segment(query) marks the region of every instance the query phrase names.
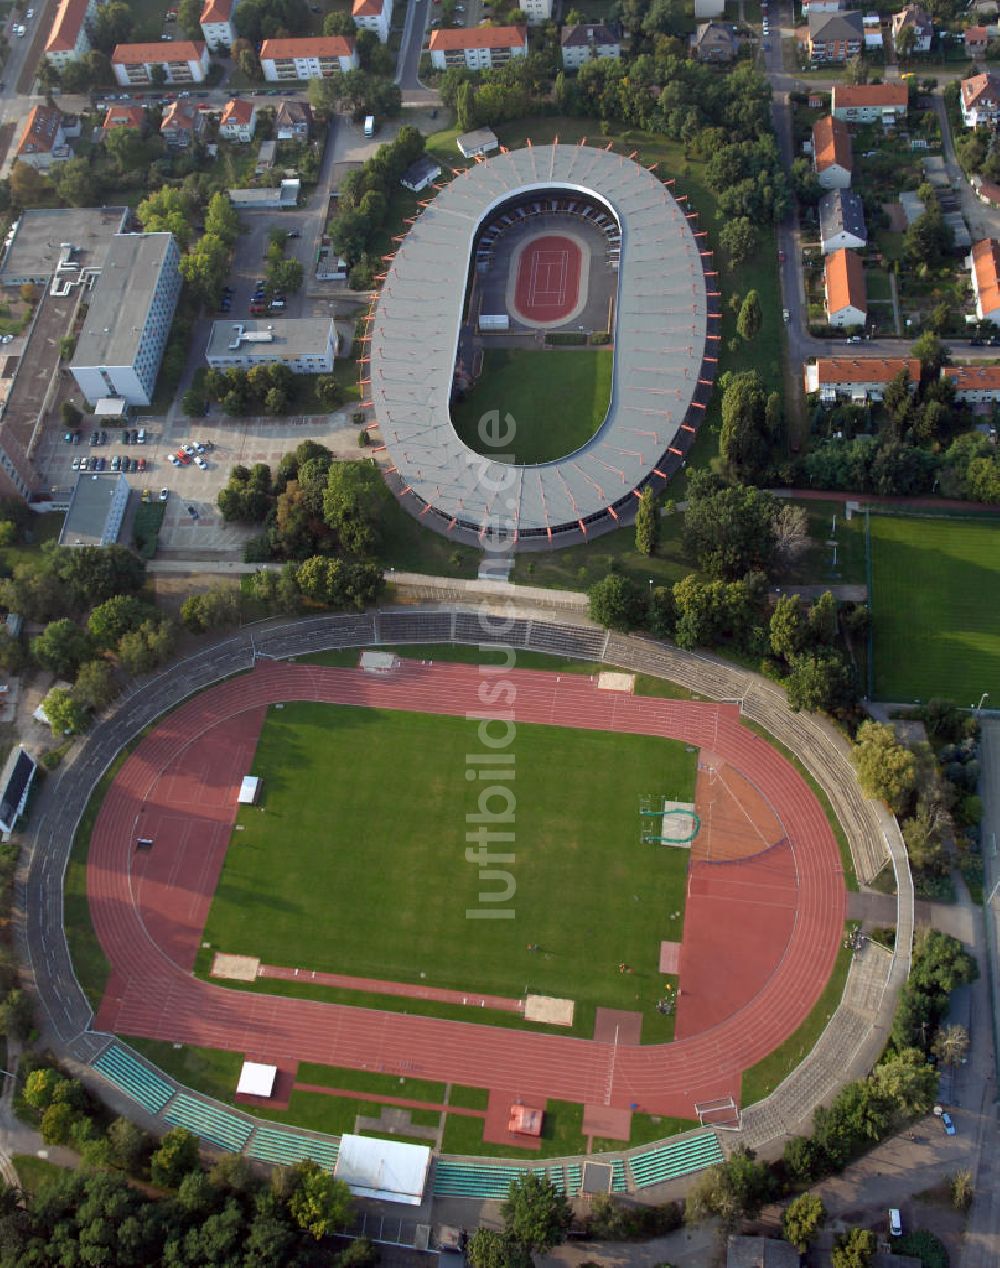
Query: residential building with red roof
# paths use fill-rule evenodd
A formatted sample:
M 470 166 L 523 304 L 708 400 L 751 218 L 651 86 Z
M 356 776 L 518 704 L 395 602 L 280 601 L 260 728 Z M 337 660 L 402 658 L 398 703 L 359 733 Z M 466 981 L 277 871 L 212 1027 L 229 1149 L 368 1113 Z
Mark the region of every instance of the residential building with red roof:
M 40 170 L 46 170 L 55 162 L 72 157 L 72 151 L 67 144 L 62 124 L 62 115 L 58 108 L 46 105 L 37 105 L 32 108 L 18 143 L 16 154 L 17 160 Z
M 818 393 L 823 400 L 832 401 L 838 398 L 847 398 L 857 401 L 882 400 L 886 386 L 903 371 L 908 374 L 911 394 L 915 390 L 920 377 L 920 361 L 915 358 L 829 357 L 804 366 L 804 387 L 807 394 Z
M 354 0 L 352 8 L 352 17 L 357 28 L 373 30 L 378 36 L 380 42 L 384 43 L 388 41 L 392 15 L 392 0 Z
M 1000 80 L 991 73 L 979 73 L 960 82 L 960 104 L 963 121 L 967 127 L 975 128 L 981 125 L 994 126 L 1000 121 Z
M 120 103 L 111 105 L 107 110 L 102 125 L 105 132 L 117 127 L 122 127 L 133 130 L 140 131 L 144 128 L 146 121 L 146 113 L 143 106 Z
M 221 116 L 219 126 L 219 136 L 227 140 L 244 143 L 251 141 L 254 135 L 256 124 L 256 108 L 252 101 L 241 99 L 232 99 L 226 105 Z
M 201 41 L 177 41 L 170 43 L 163 42 L 130 44 L 119 44 L 112 53 L 111 61 L 116 80 L 122 86 L 153 84 L 153 69 L 158 66 L 162 68 L 167 84 L 202 83 L 207 75 L 209 61 L 207 45 Z
M 224 49 L 231 49 L 237 37 L 232 18 L 237 5 L 237 0 L 205 0 L 199 21 L 205 41 L 210 51 L 214 53 Z
M 820 185 L 827 190 L 849 187 L 852 179 L 853 159 L 851 138 L 847 126 L 840 120 L 831 115 L 818 119 L 814 125 L 812 134 L 813 150 L 813 165 Z
M 164 113 L 160 129 L 160 134 L 169 146 L 179 148 L 189 148 L 201 135 L 205 127 L 204 116 L 193 103 L 186 100 L 171 102 Z
M 1000 365 L 972 365 L 946 366 L 941 368 L 941 377 L 954 384 L 956 401 L 968 404 L 975 404 L 1000 401 Z
M 428 45 L 432 66 L 437 69 L 463 65 L 472 70 L 486 69 L 506 63 L 513 57 L 526 55 L 528 47 L 527 29 L 517 26 L 434 29 Z
M 987 28 L 982 26 L 973 26 L 966 28 L 964 34 L 964 45 L 967 56 L 971 58 L 985 55 L 989 41 L 989 33 Z
M 977 241 L 974 245 L 969 259 L 971 266 L 971 280 L 976 302 L 976 315 L 981 320 L 987 320 L 1000 325 L 1000 243 L 995 239 L 988 238 Z
M 306 80 L 330 77 L 338 71 L 343 72 L 358 68 L 358 59 L 353 38 L 341 36 L 266 39 L 260 49 L 260 61 L 265 80 L 270 82 Z
M 868 309 L 867 298 L 862 261 L 855 252 L 847 249 L 840 249 L 829 254 L 825 259 L 824 283 L 827 319 L 830 325 L 839 327 L 860 326 L 866 324 Z
M 837 84 L 833 86 L 831 98 L 831 114 L 844 122 L 881 122 L 889 126 L 906 118 L 909 104 L 909 91 L 906 81 L 880 84 L 855 85 Z
M 87 29 L 87 19 L 93 17 L 96 11 L 96 0 L 59 0 L 44 51 L 48 60 L 56 69 L 61 70 L 68 64 L 77 60 L 92 48 Z

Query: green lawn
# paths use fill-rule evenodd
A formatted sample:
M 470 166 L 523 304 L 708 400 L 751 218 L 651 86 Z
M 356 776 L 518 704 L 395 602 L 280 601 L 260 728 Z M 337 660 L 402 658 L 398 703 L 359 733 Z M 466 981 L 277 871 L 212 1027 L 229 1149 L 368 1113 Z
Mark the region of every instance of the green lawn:
M 35 1195 L 45 1186 L 58 1178 L 64 1169 L 56 1164 L 33 1155 L 15 1154 L 12 1159 L 21 1188 L 31 1195 Z
M 498 349 L 485 351 L 481 377 L 463 400 L 452 405 L 452 419 L 459 437 L 472 449 L 504 462 L 534 464 L 550 461 L 574 452 L 590 439 L 606 418 L 610 399 L 613 355 L 611 349 L 539 350 Z M 497 448 L 480 430 L 480 420 L 499 414 L 505 442 Z M 514 434 L 506 439 L 507 428 Z
M 934 696 L 951 697 L 963 706 L 978 702 L 983 691 L 990 692 L 992 704 L 1000 701 L 1000 531 L 995 521 L 876 515 L 870 517 L 873 573 L 874 698 L 891 701 L 925 700 Z
M 263 807 L 242 810 L 204 933 L 212 949 L 254 955 L 272 963 L 520 997 L 528 990 L 571 998 L 577 1002 L 576 1033 L 590 1034 L 595 1006 L 643 1008 L 651 1038 L 670 1037 L 653 1008 L 663 986 L 657 963 L 660 939 L 680 937 L 682 921 L 665 914 L 684 910 L 687 852 L 639 846 L 639 796 L 651 793 L 692 801 L 697 755 L 681 744 L 651 738 L 520 725 L 514 742 L 516 803 L 511 865 L 517 893 L 504 905 L 517 913 L 514 919 L 469 919 L 465 912 L 483 910 L 478 891 L 497 892 L 498 881 L 480 883 L 477 863 L 465 861 L 467 814 L 476 813 L 480 786 L 466 780 L 466 754 L 481 751 L 474 722 L 455 718 L 297 702 L 269 711 L 252 770 L 264 778 Z M 622 960 L 635 969 L 629 976 L 617 973 Z M 398 1007 L 403 1001 L 383 999 L 382 1006 Z
M 176 1046 L 171 1042 L 132 1037 L 128 1043 L 158 1067 L 184 1085 L 226 1102 L 232 1103 L 243 1062 L 243 1055 L 237 1052 L 189 1045 Z

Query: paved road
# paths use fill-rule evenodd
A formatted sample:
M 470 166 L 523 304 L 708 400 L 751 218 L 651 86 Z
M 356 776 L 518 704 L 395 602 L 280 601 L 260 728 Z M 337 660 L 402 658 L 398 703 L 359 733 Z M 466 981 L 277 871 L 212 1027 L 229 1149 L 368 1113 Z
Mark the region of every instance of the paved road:
M 397 63 L 396 81 L 402 89 L 404 105 L 435 105 L 441 100 L 438 93 L 425 87 L 419 79 L 419 69 L 431 7 L 431 0 L 409 0 Z
M 981 780 L 980 792 L 983 799 L 983 851 L 987 900 L 981 929 L 980 980 L 975 985 L 973 1017 L 982 1021 L 974 1035 L 972 1056 L 977 1059 L 973 1079 L 978 1074 L 982 1092 L 983 1110 L 977 1128 L 979 1159 L 976 1171 L 976 1195 L 969 1217 L 966 1241 L 958 1268 L 992 1268 L 1000 1259 L 1000 1185 L 998 1181 L 998 1159 L 1000 1155 L 1000 1131 L 997 1124 L 997 1050 L 996 1045 L 1000 979 L 1000 917 L 996 889 L 1000 876 L 1000 860 L 996 855 L 996 843 L 1000 838 L 1000 719 L 983 717 L 982 721 Z M 988 1041 L 992 1059 L 987 1069 L 978 1060 L 977 1053 Z

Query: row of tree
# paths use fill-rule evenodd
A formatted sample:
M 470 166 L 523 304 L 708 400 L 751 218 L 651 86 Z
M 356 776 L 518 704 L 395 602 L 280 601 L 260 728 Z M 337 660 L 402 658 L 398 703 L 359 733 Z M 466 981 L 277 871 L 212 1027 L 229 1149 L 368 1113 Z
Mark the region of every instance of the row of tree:
M 110 1118 L 80 1083 L 47 1064 L 30 1069 L 18 1099 L 19 1112 L 38 1125 L 48 1145 L 70 1144 L 82 1155 L 81 1169 L 55 1172 L 33 1195 L 6 1187 L 0 1190 L 0 1242 L 3 1264 L 100 1264 L 133 1268 L 155 1263 L 178 1268 L 270 1268 L 277 1264 L 300 1268 L 329 1263 L 341 1268 L 366 1268 L 377 1263 L 378 1255 L 367 1240 L 339 1244 L 331 1238 L 350 1222 L 353 1204 L 347 1186 L 309 1160 L 287 1169 L 275 1168 L 269 1183 L 240 1155 L 227 1155 L 206 1172 L 201 1166 L 198 1138 L 177 1127 L 157 1141 L 125 1118 Z
M 377 556 L 381 541 L 381 521 L 390 495 L 375 465 L 365 461 L 335 461 L 330 450 L 314 441 L 304 441 L 294 450 L 284 455 L 273 473 L 267 464 L 233 467 L 228 484 L 219 492 L 218 503 L 225 520 L 263 525 L 263 535 L 248 544 L 248 556 L 253 563 L 273 559 L 303 560 L 316 555 L 333 555 L 361 559 Z
M 807 518 L 802 508 L 779 502 L 771 493 L 748 485 L 730 484 L 708 471 L 690 472 L 683 533 L 684 552 L 696 569 L 671 587 L 657 586 L 648 591 L 617 570 L 594 585 L 589 592 L 591 617 L 609 628 L 623 630 L 641 627 L 686 649 L 707 648 L 729 649 L 760 660 L 762 672 L 784 683 L 792 709 L 848 713 L 858 698 L 857 676 L 850 655 L 851 641 L 865 637 L 869 617 L 865 605 L 846 606 L 841 624 L 836 601 L 828 591 L 806 610 L 796 596 L 783 596 L 772 607 L 767 578 L 776 571 L 789 569 L 808 546 Z M 636 546 L 644 554 L 656 553 L 661 512 L 649 487 L 640 498 L 636 522 Z M 729 387 L 756 379 L 755 373 L 731 380 Z
M 181 275 L 192 293 L 204 302 L 214 304 L 228 273 L 230 254 L 241 229 L 239 217 L 226 194 L 220 190 L 210 195 L 205 204 L 201 200 L 198 182 L 190 182 L 181 187 L 164 186 L 139 203 L 136 214 L 146 232 L 172 232 L 183 253 L 180 264 Z M 203 234 L 195 238 L 195 228 L 204 208 Z
M 392 142 L 383 145 L 359 168 L 347 174 L 341 186 L 336 214 L 329 223 L 328 229 L 333 249 L 351 265 L 350 285 L 355 288 L 369 286 L 375 274 L 381 271 L 377 246 L 385 224 L 391 199 L 405 170 L 425 152 L 425 141 L 419 130 L 406 124 Z
M 229 416 L 263 415 L 281 415 L 289 410 L 302 386 L 290 368 L 280 363 L 256 365 L 247 370 L 233 367 L 225 370 L 209 369 L 203 373 L 181 399 L 185 411 L 192 414 L 202 414 L 207 403 L 216 402 Z M 317 375 L 313 383 L 316 398 L 325 409 L 333 409 L 342 401 L 342 392 L 334 374 Z

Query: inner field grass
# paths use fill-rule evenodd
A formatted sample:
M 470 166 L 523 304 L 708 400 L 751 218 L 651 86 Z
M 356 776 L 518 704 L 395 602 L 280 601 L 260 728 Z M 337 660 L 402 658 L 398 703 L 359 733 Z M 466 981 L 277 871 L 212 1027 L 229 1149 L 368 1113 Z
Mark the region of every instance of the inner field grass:
M 977 702 L 985 690 L 994 704 L 1000 697 L 1000 527 L 993 521 L 871 515 L 870 520 L 873 570 L 874 692 L 876 699 L 895 701 L 925 700 L 934 696 L 952 698 L 962 706 Z
M 466 861 L 466 815 L 477 813 L 481 783 L 466 781 L 466 754 L 482 752 L 475 722 L 457 718 L 298 702 L 269 710 L 252 770 L 263 777 L 263 806 L 242 809 L 203 935 L 214 950 L 253 955 L 271 963 L 521 998 L 526 990 L 574 999 L 585 1016 L 596 1006 L 641 1009 L 652 1024 L 664 981 L 657 969 L 661 939 L 681 939 L 688 851 L 639 844 L 639 797 L 648 793 L 693 802 L 697 754 L 679 743 L 646 737 L 519 724 L 514 742 L 515 841 L 492 847 L 514 855 L 514 862 L 492 865 L 513 875 L 517 892 L 501 906 L 514 911 L 510 919 L 468 918 L 465 912 L 492 909 L 478 894 L 500 889 L 498 880 L 479 881 L 479 863 Z M 618 973 L 624 961 L 634 972 Z
M 546 350 L 497 349 L 485 351 L 482 376 L 462 401 L 452 404 L 452 422 L 461 440 L 474 450 L 502 461 L 530 464 L 546 462 L 570 454 L 591 438 L 606 417 L 610 401 L 613 355 L 609 348 L 598 349 Z M 508 415 L 514 420 L 513 435 L 502 451 L 490 447 L 479 434 L 479 420 L 490 411 L 498 411 L 501 421 Z

